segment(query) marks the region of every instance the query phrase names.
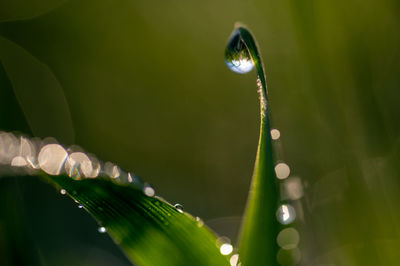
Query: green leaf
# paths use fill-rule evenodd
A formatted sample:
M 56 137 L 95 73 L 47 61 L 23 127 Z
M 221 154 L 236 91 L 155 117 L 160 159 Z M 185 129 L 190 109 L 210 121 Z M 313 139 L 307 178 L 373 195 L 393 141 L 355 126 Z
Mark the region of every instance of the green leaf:
M 248 60 L 251 60 L 256 69 L 258 90 L 260 101 L 260 113 L 261 117 L 259 142 L 253 176 L 244 218 L 242 225 L 239 246 L 240 259 L 243 265 L 276 265 L 276 256 L 278 248 L 276 241 L 279 225 L 276 217 L 276 213 L 278 206 L 278 190 L 274 165 L 274 156 L 272 142 L 270 133 L 271 129 L 270 124 L 270 111 L 265 74 L 262 59 L 256 42 L 250 31 L 242 25 L 237 24 L 232 34 L 226 53 L 226 59 L 229 67 L 236 72 L 241 73 L 246 73 L 252 69 L 248 67 Z M 232 66 L 237 66 L 233 69 Z
M 4 69 L 12 85 L 16 97 L 30 127 L 34 135 L 44 137 L 51 136 L 56 138 L 64 143 L 74 143 L 74 131 L 69 107 L 62 87 L 53 73 L 46 65 L 42 63 L 25 50 L 16 44 L 0 36 L 0 59 Z
M 68 0 L 33 0 L 35 1 L 29 0 L 3 0 L 0 4 L 0 22 L 7 21 L 11 21 L 28 19 L 36 17 L 46 13 L 60 6 Z
M 62 194 L 67 194 L 90 213 L 99 222 L 99 232 L 108 232 L 114 240 L 131 260 L 139 265 L 229 265 L 228 257 L 222 255 L 220 250 L 222 243 L 211 230 L 206 227 L 200 218 L 195 218 L 185 212 L 177 206 L 173 206 L 156 195 L 153 188 L 142 182 L 140 178 L 124 171 L 117 166 L 109 162 L 102 164 L 93 155 L 84 153 L 81 149 L 75 146 L 70 147 L 68 151 L 58 144 L 36 138 L 30 139 L 10 133 L 0 131 L 0 174 L 10 176 L 30 174 L 41 178 L 59 188 Z
M 65 189 L 68 195 L 84 207 L 107 231 L 130 259 L 138 265 L 229 265 L 228 259 L 220 253 L 216 236 L 204 225 L 202 221 L 194 218 L 188 214 L 180 211 L 170 204 L 159 198 L 146 196 L 143 192 L 132 185 L 117 184 L 104 178 L 88 179 L 77 181 L 67 176 L 47 176 L 43 177 L 60 188 Z
M 0 131 L 0 176 L 32 175 L 40 177 L 58 188 L 62 194 L 67 194 L 92 215 L 99 222 L 99 232 L 107 231 L 114 240 L 131 260 L 138 265 L 192 265 L 196 266 L 209 265 L 230 265 L 229 259 L 221 248 L 225 241 L 219 238 L 206 226 L 200 218 L 195 218 L 184 212 L 179 205 L 172 205 L 156 195 L 154 189 L 133 174 L 124 171 L 117 166 L 110 162 L 102 163 L 93 155 L 83 152 L 81 148 L 74 145 L 66 149 L 50 139 L 41 140 L 37 138 L 30 139 L 24 136 L 18 136 L 12 133 Z

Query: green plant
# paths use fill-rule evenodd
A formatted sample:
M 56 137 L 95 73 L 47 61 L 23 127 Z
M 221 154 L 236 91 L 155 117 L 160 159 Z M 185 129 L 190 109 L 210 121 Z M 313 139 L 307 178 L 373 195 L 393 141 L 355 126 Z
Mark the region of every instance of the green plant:
M 89 158 L 84 152 L 70 150 L 68 154 L 60 145 L 31 140 L 21 136 L 17 138 L 12 134 L 2 132 L 3 158 L 3 163 L 10 163 L 12 168 L 24 169 L 30 174 L 36 175 L 60 189 L 61 193 L 67 194 L 92 215 L 99 223 L 99 231 L 109 233 L 130 259 L 139 265 L 189 265 L 225 265 L 229 265 L 230 244 L 225 243 L 205 226 L 200 218 L 195 218 L 183 211 L 178 204 L 174 206 L 154 194 L 154 190 L 132 174 L 128 173 L 109 163 L 102 166 L 94 157 Z M 257 75 L 257 83 L 260 100 L 261 117 L 260 136 L 253 178 L 246 213 L 243 224 L 239 246 L 240 261 L 245 265 L 257 265 L 260 261 L 267 265 L 275 265 L 277 251 L 276 238 L 279 227 L 276 216 L 278 194 L 274 166 L 273 149 L 270 131 L 269 107 L 264 69 L 261 57 L 256 42 L 248 29 L 237 23 L 226 50 L 226 63 L 234 72 L 247 73 L 255 67 Z M 62 95 L 62 89 L 55 78 L 47 68 L 19 47 L 6 39 L 0 38 L 3 53 L 1 57 L 3 65 L 11 80 L 17 95 L 26 94 L 26 85 L 19 82 L 20 69 L 13 62 L 14 57 L 19 57 L 26 61 L 26 65 L 37 65 L 39 70 L 35 75 L 43 75 L 50 92 Z M 34 114 L 42 114 L 47 111 L 24 110 L 25 115 L 31 116 L 28 122 L 40 118 Z M 69 116 L 64 113 L 64 122 L 71 124 Z M 221 250 L 224 244 L 228 251 Z M 41 129 L 32 128 L 34 133 Z

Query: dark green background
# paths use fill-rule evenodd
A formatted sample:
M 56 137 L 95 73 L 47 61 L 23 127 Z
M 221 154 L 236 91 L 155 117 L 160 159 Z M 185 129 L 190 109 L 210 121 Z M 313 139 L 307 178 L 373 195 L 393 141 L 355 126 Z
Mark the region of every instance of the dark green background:
M 234 238 L 243 211 L 253 167 L 258 134 L 258 104 L 254 73 L 243 75 L 234 74 L 224 64 L 224 49 L 235 22 L 241 21 L 251 28 L 257 39 L 265 62 L 272 110 L 273 126 L 281 129 L 281 151 L 278 158 L 291 165 L 292 175 L 301 177 L 305 187 L 305 196 L 301 201 L 304 214 L 298 225 L 301 230 L 301 247 L 304 265 L 400 265 L 400 188 L 399 184 L 400 82 L 400 6 L 397 0 L 335 1 L 298 0 L 266 1 L 140 1 L 136 0 L 106 1 L 23 1 L 0 0 L 0 35 L 21 47 L 49 67 L 62 86 L 72 120 L 72 127 L 54 114 L 55 123 L 26 121 L 13 92 L 12 85 L 3 67 L 0 68 L 0 129 L 30 132 L 27 123 L 35 123 L 43 138 L 56 127 L 60 129 L 55 137 L 64 144 L 77 144 L 105 161 L 109 160 L 153 183 L 157 193 L 172 202 L 182 203 L 187 211 L 201 217 L 220 233 Z M 0 180 L 3 217 L 20 216 L 25 229 L 34 241 L 41 265 L 126 265 L 126 261 L 108 237 L 97 233 L 95 222 L 71 200 L 61 196 L 52 187 L 30 178 L 22 180 Z M 6 226 L 4 217 L 0 224 L 0 247 L 4 254 L 9 254 L 2 241 Z M 46 95 L 46 87 L 32 86 L 37 95 Z M 16 243 L 22 255 L 32 248 Z M 3 197 L 7 196 L 20 203 L 13 207 Z M 47 101 L 34 101 L 31 107 L 48 105 Z M 67 133 L 74 129 L 74 140 Z

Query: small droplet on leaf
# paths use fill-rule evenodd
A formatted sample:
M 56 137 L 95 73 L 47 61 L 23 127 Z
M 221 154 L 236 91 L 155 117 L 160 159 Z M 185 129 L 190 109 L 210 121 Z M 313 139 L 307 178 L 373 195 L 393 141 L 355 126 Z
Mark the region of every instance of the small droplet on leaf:
M 271 138 L 274 140 L 278 140 L 280 137 L 280 131 L 277 129 L 273 129 L 269 132 L 271 133 Z
M 105 227 L 99 227 L 98 230 L 99 233 L 105 233 L 107 231 Z
M 282 204 L 278 209 L 276 214 L 277 216 L 278 221 L 282 224 L 286 225 L 291 223 L 295 220 L 296 216 L 296 214 L 295 210 L 291 205 L 287 204 Z
M 232 34 L 226 48 L 225 53 L 225 61 L 228 67 L 233 71 L 237 73 L 244 74 L 250 72 L 254 68 L 254 64 L 248 49 L 246 45 L 242 39 L 238 30 L 235 30 Z
M 143 189 L 143 193 L 147 196 L 149 197 L 153 197 L 155 195 L 155 191 L 150 185 L 146 185 Z
M 184 208 L 183 209 L 183 205 L 182 205 L 178 203 L 179 204 L 175 204 L 174 206 L 178 211 L 182 213 Z
M 225 243 L 221 245 L 220 249 L 220 253 L 223 255 L 227 255 L 231 254 L 233 250 L 233 246 L 232 245 L 228 243 Z
M 61 189 L 60 192 L 63 196 L 64 195 L 67 193 L 65 189 Z
M 196 217 L 195 219 L 197 223 L 198 227 L 202 227 L 204 224 L 203 220 L 199 217 Z

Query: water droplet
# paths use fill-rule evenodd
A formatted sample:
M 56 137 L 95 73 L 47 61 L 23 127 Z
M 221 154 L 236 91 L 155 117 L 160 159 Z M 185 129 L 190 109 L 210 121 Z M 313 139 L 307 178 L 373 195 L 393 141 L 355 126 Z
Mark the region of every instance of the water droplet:
M 133 182 L 133 179 L 130 173 L 128 173 L 128 182 L 131 183 Z
M 42 170 L 48 174 L 52 175 L 56 175 L 60 174 L 61 171 L 67 158 L 68 154 L 64 148 L 60 145 L 56 144 L 48 144 L 42 148 L 38 156 L 38 161 L 40 166 Z
M 271 133 L 271 136 L 273 140 L 278 140 L 280 137 L 280 131 L 277 129 L 272 129 L 270 133 Z
M 80 179 L 82 174 L 87 177 L 92 177 L 93 168 L 92 163 L 89 158 L 85 153 L 81 152 L 74 152 L 69 155 L 65 164 L 65 169 L 68 175 L 73 178 L 76 179 Z
M 294 221 L 295 217 L 296 217 L 296 213 L 294 209 L 291 205 L 287 204 L 282 204 L 278 209 L 276 214 L 279 222 L 282 224 L 286 225 L 289 224 Z
M 155 191 L 150 185 L 146 185 L 143 189 L 143 193 L 147 196 L 149 197 L 153 197 L 155 195 Z
M 231 256 L 230 261 L 231 266 L 237 266 L 237 265 L 239 261 L 239 255 L 237 254 L 235 254 Z
M 174 206 L 179 212 L 183 213 L 183 208 L 184 210 L 183 206 L 184 205 L 182 205 L 178 203 L 179 204 L 175 204 Z
M 105 233 L 107 231 L 105 227 L 99 227 L 98 230 L 99 233 Z
M 199 217 L 196 217 L 195 219 L 197 223 L 197 225 L 198 227 L 202 227 L 204 224 L 203 220 Z
M 283 249 L 287 250 L 291 249 L 296 248 L 299 243 L 300 239 L 300 238 L 299 234 L 297 230 L 293 228 L 285 228 L 278 234 L 277 238 L 277 242 L 279 246 Z
M 277 260 L 280 265 L 286 265 L 284 266 L 294 265 L 298 265 L 301 259 L 301 252 L 298 248 L 294 248 L 294 249 L 287 250 L 283 249 L 280 249 L 277 254 Z
M 63 196 L 64 195 L 68 192 L 64 189 L 61 189 L 60 192 Z
M 290 169 L 288 165 L 284 163 L 278 163 L 275 167 L 275 169 L 276 175 L 278 179 L 283 179 L 287 178 L 290 174 Z
M 287 179 L 285 183 L 284 184 L 284 191 L 283 196 L 284 194 L 285 199 L 296 200 L 300 199 L 303 195 L 303 186 L 300 178 L 298 177 L 294 177 Z
M 220 253 L 223 255 L 227 255 L 231 254 L 233 250 L 233 246 L 232 245 L 228 243 L 225 243 L 221 245 L 220 249 Z
M 238 30 L 235 30 L 232 34 L 226 48 L 225 55 L 225 61 L 228 67 L 234 72 L 242 74 L 250 72 L 254 68 L 254 64 L 250 55 L 248 49 L 246 45 L 243 41 Z
M 118 178 L 120 175 L 120 168 L 116 165 L 110 162 L 106 162 L 104 165 L 104 172 L 110 177 L 114 179 Z
M 83 205 L 78 205 L 78 208 L 83 208 Z
M 21 156 L 17 156 L 13 158 L 11 162 L 11 166 L 22 167 L 27 165 L 27 162 L 24 157 Z

